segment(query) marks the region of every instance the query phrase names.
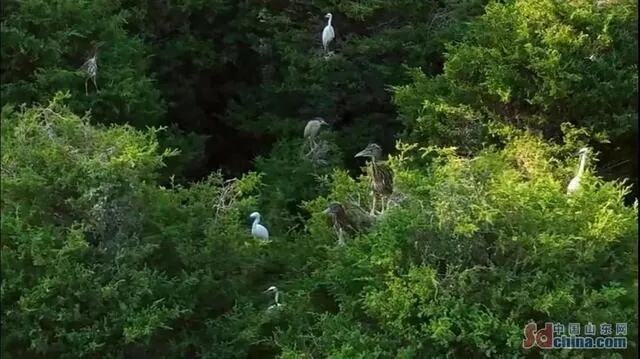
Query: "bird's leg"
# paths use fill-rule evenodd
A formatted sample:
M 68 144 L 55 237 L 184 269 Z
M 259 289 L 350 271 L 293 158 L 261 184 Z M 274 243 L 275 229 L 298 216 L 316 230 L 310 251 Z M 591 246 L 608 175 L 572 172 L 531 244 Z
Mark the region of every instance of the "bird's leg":
M 88 95 L 88 84 L 89 78 L 87 78 L 85 82 L 85 94 Z
M 97 80 L 96 76 L 93 76 L 92 79 L 97 92 L 99 92 L 99 89 L 97 84 Z
M 313 138 L 311 138 L 308 143 L 309 143 L 309 152 L 305 155 L 308 157 L 315 151 L 317 147 Z
M 382 195 L 380 199 L 381 205 L 381 209 L 379 213 L 379 214 L 383 214 L 385 210 L 385 197 L 383 196 Z
M 338 243 L 339 245 L 343 245 L 345 244 L 343 235 L 343 231 L 341 227 L 338 231 Z
M 376 196 L 374 192 L 372 200 L 372 205 L 370 213 L 371 215 L 375 215 L 376 200 Z

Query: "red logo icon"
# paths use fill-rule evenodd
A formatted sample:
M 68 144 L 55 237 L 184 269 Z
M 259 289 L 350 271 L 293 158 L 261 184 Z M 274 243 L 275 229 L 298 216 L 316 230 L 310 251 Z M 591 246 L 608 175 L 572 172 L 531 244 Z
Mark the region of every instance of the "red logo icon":
M 536 345 L 540 348 L 544 349 L 548 349 L 552 348 L 553 340 L 553 323 L 546 323 L 543 329 L 537 330 L 537 323 L 528 323 L 524 328 L 524 338 L 522 342 L 523 349 L 529 349 Z

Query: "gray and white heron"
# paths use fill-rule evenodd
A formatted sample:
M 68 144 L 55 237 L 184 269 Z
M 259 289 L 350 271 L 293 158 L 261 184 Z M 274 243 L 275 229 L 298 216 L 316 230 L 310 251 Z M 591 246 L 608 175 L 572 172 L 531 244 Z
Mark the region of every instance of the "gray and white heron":
M 581 188 L 581 179 L 584 173 L 588 153 L 589 149 L 585 147 L 580 149 L 578 153 L 580 157 L 580 161 L 578 167 L 576 176 L 570 181 L 567 187 L 567 194 L 571 194 L 577 191 Z
M 305 126 L 303 135 L 310 149 L 310 152 L 306 154 L 308 155 L 312 152 L 317 145 L 315 140 L 320 130 L 323 125 L 329 125 L 323 118 L 319 117 L 315 117 L 315 118 L 307 122 L 306 126 Z
M 304 135 L 305 139 L 307 139 L 312 142 L 315 138 L 323 125 L 327 125 L 328 127 L 328 124 L 323 118 L 319 117 L 315 117 L 315 118 L 307 122 L 307 123 L 304 129 Z
M 92 55 L 85 62 L 80 68 L 85 72 L 87 77 L 85 81 L 85 92 L 88 96 L 88 81 L 91 79 L 97 91 L 99 90 L 97 83 L 97 73 L 98 69 L 97 60 L 98 51 L 96 46 L 93 51 Z
M 368 169 L 368 173 L 371 180 L 371 184 L 373 193 L 371 215 L 375 215 L 376 200 L 379 196 L 381 200 L 381 211 L 378 213 L 382 214 L 385 210 L 385 198 L 388 198 L 393 192 L 393 173 L 390 167 L 380 160 L 382 154 L 382 150 L 380 146 L 374 143 L 371 143 L 364 149 L 356 154 L 354 157 L 366 157 L 370 158 Z
M 264 293 L 274 293 L 274 304 L 270 306 L 269 306 L 267 310 L 272 310 L 276 308 L 280 308 L 282 305 L 279 300 L 279 291 L 276 286 L 271 286 L 266 290 L 265 289 Z
M 335 34 L 334 29 L 332 25 L 332 14 L 328 12 L 325 16 L 328 20 L 327 24 L 323 30 L 322 35 L 322 42 L 325 53 L 329 52 L 328 51 L 328 46 L 331 41 L 335 38 Z
M 266 227 L 260 224 L 261 215 L 257 212 L 253 212 L 249 217 L 253 220 L 251 231 L 252 236 L 263 241 L 269 241 L 269 233 Z

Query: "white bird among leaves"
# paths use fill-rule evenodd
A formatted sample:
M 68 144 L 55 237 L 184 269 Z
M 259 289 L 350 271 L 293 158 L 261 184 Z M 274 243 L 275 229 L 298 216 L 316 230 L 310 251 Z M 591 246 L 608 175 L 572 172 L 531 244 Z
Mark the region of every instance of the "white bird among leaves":
M 252 236 L 263 241 L 269 241 L 269 233 L 266 227 L 260 224 L 261 215 L 257 212 L 253 212 L 252 214 L 251 212 L 250 218 L 254 220 L 253 221 L 251 231 Z
M 279 308 L 284 305 L 280 303 L 279 298 L 279 291 L 276 286 L 272 286 L 267 289 L 264 293 L 274 293 L 274 304 L 270 306 L 269 306 L 267 310 L 272 310 L 278 308 Z
M 581 179 L 584 172 L 587 159 L 587 155 L 590 150 L 586 147 L 579 150 L 580 162 L 578 167 L 576 176 L 571 180 L 567 187 L 567 194 L 571 194 L 579 190 L 581 186 Z
M 328 46 L 331 41 L 335 38 L 335 34 L 334 29 L 332 25 L 332 15 L 331 13 L 327 13 L 324 17 L 328 19 L 328 22 L 324 29 L 322 33 L 322 40 L 323 46 L 325 53 L 328 52 Z

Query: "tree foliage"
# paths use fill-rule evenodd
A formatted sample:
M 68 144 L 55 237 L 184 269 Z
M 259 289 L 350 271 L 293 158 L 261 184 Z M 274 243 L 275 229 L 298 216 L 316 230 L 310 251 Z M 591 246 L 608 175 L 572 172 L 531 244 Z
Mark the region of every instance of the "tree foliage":
M 337 311 L 329 311 L 315 303 L 301 298 L 310 314 L 291 328 L 282 331 L 276 340 L 289 352 L 311 357 L 510 357 L 524 355 L 521 347 L 523 322 L 625 322 L 635 317 L 636 278 L 634 244 L 637 237 L 636 207 L 624 206 L 622 199 L 627 189 L 622 183 L 604 182 L 591 172 L 585 179 L 585 189 L 574 197 L 566 197 L 565 188 L 575 162 L 567 146 L 549 145 L 532 135 L 521 134 L 511 139 L 504 150 L 488 148 L 472 159 L 460 157 L 447 148 L 407 146 L 394 161 L 399 190 L 404 192 L 406 199 L 377 224 L 373 230 L 352 240 L 349 247 L 332 251 L 324 262 L 318 264 L 311 279 L 305 283 L 307 292 L 324 283 L 325 295 L 336 302 Z M 360 191 L 356 183 L 336 175 L 331 198 L 349 201 L 347 194 Z M 413 157 L 430 157 L 428 168 L 419 169 L 410 165 Z
M 4 5 L 2 23 L 2 104 L 12 103 L 17 104 L 48 101 L 57 91 L 68 90 L 73 94 L 68 105 L 76 112 L 92 111 L 97 119 L 104 123 L 128 123 L 139 127 L 162 124 L 165 107 L 152 75 L 148 70 L 150 53 L 147 45 L 138 37 L 128 33 L 124 28 L 130 13 L 123 9 L 119 1 L 48 1 L 30 0 L 26 1 L 7 1 Z M 90 92 L 85 96 L 84 85 L 86 75 L 80 68 L 93 51 L 94 46 L 98 46 L 98 91 L 89 86 Z
M 419 71 L 412 71 L 413 84 L 398 87 L 394 99 L 410 138 L 430 143 L 454 144 L 463 149 L 479 149 L 488 139 L 482 128 L 493 121 L 541 131 L 547 136 L 560 138 L 562 123 L 569 122 L 579 127 L 592 129 L 594 136 L 594 143 L 612 141 L 612 145 L 599 145 L 611 160 L 616 156 L 632 157 L 637 135 L 637 3 L 630 1 L 619 1 L 603 4 L 585 0 L 565 2 L 516 0 L 503 3 L 494 2 L 488 5 L 484 14 L 471 23 L 462 41 L 448 45 L 443 73 L 434 77 L 426 76 Z M 632 169 L 638 167 L 635 159 L 632 166 L 614 173 L 631 177 Z
M 632 173 L 638 159 L 627 159 L 637 137 L 637 56 L 636 3 L 630 1 L 476 0 L 424 1 L 247 1 L 27 0 L 5 2 L 2 16 L 1 141 L 1 356 L 11 358 L 228 358 L 633 357 L 637 354 L 636 269 L 637 202 L 630 206 Z M 628 323 L 628 351 L 522 350 L 523 328 L 528 322 Z M 364 160 L 352 156 L 374 141 L 384 149 L 383 161 L 394 170 L 394 191 L 383 215 L 371 216 L 372 191 Z M 565 191 L 578 166 L 578 149 L 591 148 L 580 189 L 570 196 Z M 252 238 L 250 213 L 258 211 L 271 236 L 268 244 Z M 320 38 L 327 11 L 332 13 L 337 37 L 323 54 Z M 341 234 L 324 209 L 337 202 L 343 206 L 349 227 Z M 80 67 L 96 47 L 99 55 L 96 90 Z M 303 139 L 304 124 L 319 115 L 329 122 L 314 139 Z M 281 306 L 273 308 L 274 295 L 263 291 L 276 285 Z

